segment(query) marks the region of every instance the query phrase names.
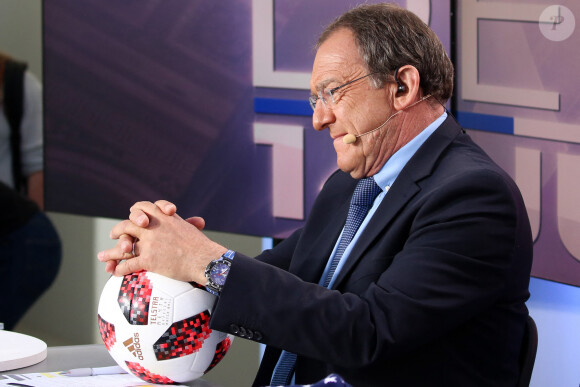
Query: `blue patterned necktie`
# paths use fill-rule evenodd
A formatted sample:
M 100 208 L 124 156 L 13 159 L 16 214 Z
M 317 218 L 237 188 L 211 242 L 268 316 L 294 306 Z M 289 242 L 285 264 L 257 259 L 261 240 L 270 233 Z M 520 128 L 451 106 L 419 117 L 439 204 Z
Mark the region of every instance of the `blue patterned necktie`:
M 329 271 L 324 281 L 323 286 L 327 288 L 345 251 L 355 235 L 377 196 L 381 192 L 381 188 L 375 182 L 373 176 L 359 180 L 351 200 L 349 210 L 343 232 L 335 255 L 331 263 Z
M 333 258 L 328 272 L 323 283 L 323 287 L 328 287 L 345 250 L 350 243 L 367 214 L 377 196 L 382 191 L 371 176 L 360 180 L 358 182 L 351 200 L 349 210 L 343 232 L 335 255 Z M 273 386 L 289 385 L 292 379 L 297 355 L 283 350 L 279 361 L 274 371 L 271 384 Z

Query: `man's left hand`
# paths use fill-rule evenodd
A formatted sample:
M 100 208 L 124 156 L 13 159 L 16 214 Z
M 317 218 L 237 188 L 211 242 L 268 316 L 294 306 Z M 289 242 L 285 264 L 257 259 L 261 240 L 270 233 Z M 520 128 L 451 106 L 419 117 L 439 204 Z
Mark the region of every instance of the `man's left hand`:
M 113 228 L 110 235 L 112 239 L 118 239 L 116 246 L 108 250 L 103 251 L 98 254 L 98 260 L 107 263 L 106 271 L 114 275 L 119 276 L 144 270 L 155 272 L 175 279 L 189 282 L 193 281 L 203 285 L 206 281 L 204 274 L 205 269 L 209 262 L 220 257 L 227 249 L 206 237 L 200 230 L 204 227 L 205 223 L 202 218 L 196 217 L 185 220 L 171 210 L 176 207 L 167 201 L 159 201 L 155 203 L 147 202 L 139 202 L 131 207 L 131 213 L 128 220 L 122 221 Z

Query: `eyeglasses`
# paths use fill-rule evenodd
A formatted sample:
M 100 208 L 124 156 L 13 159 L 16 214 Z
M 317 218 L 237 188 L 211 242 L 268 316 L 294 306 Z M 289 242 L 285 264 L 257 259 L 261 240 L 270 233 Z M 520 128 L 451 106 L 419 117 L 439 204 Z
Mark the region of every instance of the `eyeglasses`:
M 327 107 L 330 100 L 332 104 L 336 103 L 334 99 L 334 93 L 338 90 L 348 85 L 352 84 L 369 76 L 377 73 L 374 72 L 358 78 L 331 89 L 324 89 L 319 91 L 317 95 L 311 95 L 309 98 L 309 102 L 312 109 L 315 110 L 317 101 L 321 100 L 324 106 Z

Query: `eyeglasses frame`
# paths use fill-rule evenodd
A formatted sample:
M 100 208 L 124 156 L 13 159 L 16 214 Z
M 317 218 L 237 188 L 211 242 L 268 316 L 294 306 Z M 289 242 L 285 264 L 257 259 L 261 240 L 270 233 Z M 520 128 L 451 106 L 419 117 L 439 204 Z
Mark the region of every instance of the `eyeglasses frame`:
M 360 77 L 328 90 L 328 93 L 330 96 L 333 104 L 335 104 L 334 96 L 333 94 L 338 90 L 344 87 L 354 83 L 365 78 L 378 73 L 379 72 L 373 72 Z M 327 107 L 327 101 L 321 96 L 324 90 L 320 90 L 317 95 L 311 95 L 308 99 L 311 107 L 315 112 L 316 104 L 320 99 L 324 106 Z

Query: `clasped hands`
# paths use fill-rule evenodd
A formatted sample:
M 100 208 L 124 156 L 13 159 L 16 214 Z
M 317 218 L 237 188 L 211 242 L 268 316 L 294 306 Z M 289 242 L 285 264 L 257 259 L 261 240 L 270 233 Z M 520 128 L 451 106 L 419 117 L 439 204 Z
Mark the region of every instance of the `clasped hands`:
M 206 281 L 204 274 L 205 269 L 209 262 L 220 257 L 227 249 L 206 237 L 201 231 L 205 226 L 204 218 L 194 217 L 183 219 L 177 213 L 177 208 L 173 203 L 163 200 L 159 200 L 154 203 L 144 201 L 135 203 L 130 209 L 129 219 L 123 221 L 114 226 L 110 234 L 110 238 L 118 240 L 117 244 L 112 248 L 98 253 L 98 259 L 102 262 L 106 262 L 106 271 L 116 276 L 121 276 L 135 272 L 146 270 L 179 280 L 189 282 L 194 282 L 205 285 Z

